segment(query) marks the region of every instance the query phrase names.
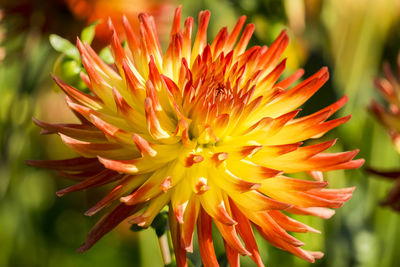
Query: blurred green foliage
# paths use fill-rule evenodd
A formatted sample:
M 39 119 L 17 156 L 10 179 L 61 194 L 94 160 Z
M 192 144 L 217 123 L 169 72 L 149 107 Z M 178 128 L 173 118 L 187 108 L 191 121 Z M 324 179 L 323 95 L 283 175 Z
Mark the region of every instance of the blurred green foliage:
M 154 228 L 136 232 L 129 231 L 129 224 L 123 224 L 103 239 L 84 255 L 74 252 L 84 239 L 86 234 L 99 217 L 87 218 L 82 215 L 94 202 L 102 190 L 74 193 L 59 199 L 53 192 L 70 184 L 53 173 L 28 167 L 24 163 L 24 159 L 64 158 L 70 156 L 69 152 L 56 137 L 41 137 L 31 121 L 32 116 L 51 121 L 67 120 L 72 116 L 64 107 L 61 92 L 52 90 L 51 72 L 62 75 L 66 81 L 82 89 L 83 85 L 76 77 L 82 69 L 73 36 L 68 36 L 69 40 L 59 37 L 67 31 L 63 29 L 49 36 L 41 30 L 40 20 L 34 19 L 48 15 L 43 10 L 43 14 L 32 13 L 28 27 L 18 27 L 15 13 L 5 17 L 0 25 L 6 37 L 1 44 L 7 55 L 0 66 L 0 266 L 149 266 L 162 266 L 161 257 Z M 288 59 L 288 69 L 286 75 L 303 66 L 307 77 L 324 65 L 330 68 L 331 79 L 303 108 L 303 114 L 323 108 L 344 94 L 349 95 L 349 102 L 340 115 L 353 114 L 352 121 L 330 132 L 324 139 L 341 138 L 332 150 L 337 151 L 361 148 L 360 156 L 366 159 L 366 166 L 389 168 L 399 165 L 399 157 L 393 148 L 387 134 L 367 112 L 365 107 L 372 98 L 378 98 L 373 89 L 372 79 L 380 74 L 380 66 L 384 59 L 393 62 L 400 47 L 400 4 L 398 0 L 325 0 L 284 0 L 223 0 L 219 1 L 207 0 L 195 1 L 183 0 L 183 13 L 195 17 L 201 9 L 209 9 L 212 13 L 209 34 L 210 38 L 214 37 L 221 27 L 228 25 L 231 29 L 239 15 L 246 14 L 249 22 L 256 23 L 256 31 L 252 43 L 269 45 L 283 28 L 287 28 L 292 40 L 286 55 Z M 330 172 L 326 177 L 332 188 L 350 186 L 358 187 L 352 199 L 345 204 L 332 219 L 325 221 L 314 217 L 297 216 L 299 220 L 321 230 L 322 234 L 297 234 L 298 238 L 306 243 L 307 249 L 324 251 L 326 255 L 312 266 L 400 266 L 399 215 L 377 205 L 390 187 L 389 182 L 371 177 L 362 170 Z M 257 235 L 257 241 L 266 266 L 311 266 L 310 264 L 271 246 Z M 216 234 L 214 245 L 222 266 L 226 266 L 222 238 Z M 195 245 L 194 254 L 187 255 L 195 266 L 201 266 L 200 256 Z M 90 28 L 80 37 L 89 42 L 93 37 Z M 248 257 L 242 259 L 243 266 L 255 266 Z M 101 52 L 103 58 L 109 59 L 109 49 Z M 69 20 L 55 23 L 68 27 Z M 65 13 L 59 18 L 65 19 Z

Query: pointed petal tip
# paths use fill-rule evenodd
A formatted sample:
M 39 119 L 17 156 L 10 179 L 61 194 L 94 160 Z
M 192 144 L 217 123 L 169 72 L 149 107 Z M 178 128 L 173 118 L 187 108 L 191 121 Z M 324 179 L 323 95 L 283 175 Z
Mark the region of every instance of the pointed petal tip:
M 51 76 L 53 80 L 57 83 L 61 82 L 61 79 L 57 77 L 54 73 L 50 73 Z
M 174 215 L 175 213 L 175 218 L 179 224 L 183 225 L 184 223 L 183 213 L 181 212 L 175 212 Z
M 339 100 L 339 101 L 343 101 L 345 103 L 349 102 L 348 101 L 348 96 L 347 95 L 343 95 Z
M 120 200 L 120 202 L 127 204 L 131 199 L 131 197 L 129 196 L 124 196 L 126 197 L 121 197 Z
M 308 232 L 312 233 L 321 234 L 321 231 L 316 229 L 309 226 L 307 228 Z
M 321 74 L 317 77 L 321 77 L 326 74 L 329 74 L 329 71 L 327 66 L 322 66 L 324 67 L 321 67 L 319 71 L 320 73 Z
M 56 192 L 56 195 L 59 197 L 61 197 L 65 195 L 65 193 L 64 189 L 62 190 L 60 190 Z
M 255 183 L 248 189 L 253 190 L 257 190 L 259 187 L 260 189 L 261 183 Z
M 171 188 L 172 188 L 172 183 L 171 176 L 167 176 L 162 182 L 159 187 L 159 189 L 165 193 L 166 192 Z
M 211 12 L 210 11 L 206 9 L 206 10 L 201 11 L 200 14 L 202 14 L 204 16 L 205 15 L 210 16 L 211 14 Z
M 240 16 L 238 20 L 242 21 L 243 19 L 243 21 L 247 19 L 247 16 L 245 15 L 241 15 L 243 16 Z
M 358 159 L 353 161 L 357 162 L 356 163 L 357 167 L 354 168 L 359 168 L 364 165 L 365 161 L 365 159 Z
M 36 166 L 36 164 L 34 164 L 38 161 L 34 160 L 24 160 L 25 164 L 29 165 L 30 166 Z
M 83 47 L 83 45 L 78 35 L 76 38 L 76 45 L 78 48 L 79 49 Z
M 83 243 L 76 251 L 79 253 L 83 253 L 87 252 L 90 248 L 91 246 L 88 245 L 87 242 Z
M 91 208 L 85 212 L 84 211 L 84 215 L 90 217 L 97 213 L 98 210 L 99 212 L 99 209 L 98 208 L 94 209 L 95 208 Z
M 248 30 L 253 31 L 255 28 L 255 24 L 254 23 L 250 23 L 246 25 L 247 30 L 250 31 Z
M 32 121 L 37 125 L 40 127 L 40 124 L 42 121 L 34 117 L 32 117 Z
M 315 252 L 313 251 L 308 252 L 316 259 L 321 259 L 324 255 L 324 253 L 319 251 L 315 251 Z
M 113 33 L 117 32 L 116 31 L 111 18 L 112 17 L 108 16 L 107 21 L 107 25 L 109 30 Z
M 110 159 L 104 158 L 100 156 L 97 156 L 98 159 L 100 163 L 104 165 L 105 168 L 116 171 L 120 173 L 127 173 L 134 174 L 138 172 L 139 171 L 136 165 L 131 162 L 129 163 L 124 162 L 123 160 L 121 161 Z
M 191 253 L 193 253 L 193 245 L 185 245 L 187 246 L 183 246 L 183 248 L 186 252 Z

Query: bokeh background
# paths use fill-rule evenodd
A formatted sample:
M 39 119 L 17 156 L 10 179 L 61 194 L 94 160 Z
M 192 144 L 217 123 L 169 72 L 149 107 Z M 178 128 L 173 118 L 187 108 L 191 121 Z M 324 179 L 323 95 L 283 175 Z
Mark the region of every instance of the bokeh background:
M 86 217 L 82 214 L 96 201 L 103 190 L 72 193 L 59 199 L 54 192 L 71 184 L 52 172 L 29 167 L 23 163 L 25 159 L 65 158 L 72 155 L 56 136 L 41 136 L 39 128 L 33 125 L 31 118 L 35 117 L 52 122 L 68 122 L 72 116 L 65 106 L 64 97 L 51 80 L 50 72 L 63 72 L 71 75 L 67 78 L 72 84 L 81 67 L 76 62 L 64 57 L 50 45 L 49 34 L 56 34 L 73 42 L 87 24 L 97 19 L 97 13 L 122 8 L 134 24 L 138 10 L 152 12 L 160 25 L 161 39 L 165 40 L 174 7 L 183 4 L 183 13 L 197 18 L 199 10 L 209 9 L 212 13 L 208 37 L 213 38 L 222 26 L 232 27 L 240 15 L 245 14 L 257 26 L 252 44 L 270 44 L 283 28 L 288 30 L 291 40 L 285 55 L 288 59 L 286 75 L 303 66 L 307 77 L 323 66 L 329 66 L 331 79 L 303 108 L 303 115 L 322 108 L 345 94 L 349 95 L 349 102 L 339 115 L 353 114 L 352 120 L 329 133 L 324 139 L 340 138 L 334 149 L 338 151 L 360 148 L 360 156 L 366 159 L 366 166 L 388 169 L 399 166 L 399 156 L 395 151 L 386 132 L 366 110 L 372 98 L 382 101 L 372 86 L 374 77 L 380 76 L 382 61 L 387 60 L 394 66 L 400 45 L 400 0 L 204 0 L 195 1 L 117 0 L 113 1 L 75 0 L 0 0 L 0 266 L 66 266 L 163 266 L 154 229 L 137 232 L 129 231 L 129 224 L 123 224 L 105 237 L 86 254 L 78 254 L 75 249 L 84 241 L 86 234 L 99 217 Z M 295 236 L 307 244 L 304 248 L 324 251 L 326 255 L 312 266 L 400 266 L 400 215 L 380 205 L 392 182 L 370 175 L 363 168 L 359 170 L 329 172 L 327 178 L 332 187 L 357 186 L 354 196 L 329 221 L 300 215 L 297 219 L 321 230 L 322 234 L 299 234 Z M 310 264 L 271 246 L 257 235 L 258 244 L 266 266 L 310 266 Z M 226 265 L 221 237 L 215 235 L 216 251 L 222 266 Z M 99 33 L 93 44 L 99 52 L 104 45 L 104 37 Z M 195 266 L 202 266 L 199 254 L 188 255 Z M 256 266 L 247 258 L 241 258 L 243 266 Z

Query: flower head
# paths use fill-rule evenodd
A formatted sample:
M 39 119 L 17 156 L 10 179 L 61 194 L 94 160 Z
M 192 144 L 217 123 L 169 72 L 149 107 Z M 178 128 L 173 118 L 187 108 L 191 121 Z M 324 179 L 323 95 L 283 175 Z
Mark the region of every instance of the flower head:
M 372 101 L 369 109 L 379 121 L 388 131 L 395 149 L 400 153 L 400 78 L 393 74 L 388 63 L 384 63 L 383 69 L 385 77 L 375 79 L 375 85 L 380 94 L 384 97 L 388 104 L 388 108 L 385 108 L 375 101 Z M 400 211 L 400 170 L 383 171 L 374 169 L 370 169 L 370 172 L 387 178 L 396 180 L 393 187 L 385 200 L 380 203 L 383 205 L 390 205 L 395 211 Z M 397 58 L 397 70 L 400 74 L 400 52 Z
M 301 69 L 288 78 L 278 81 L 285 67 L 285 61 L 280 59 L 289 40 L 284 30 L 270 47 L 256 46 L 246 49 L 255 27 L 249 23 L 240 35 L 246 18 L 241 16 L 232 32 L 223 27 L 211 44 L 207 44 L 207 27 L 210 16 L 210 11 L 200 12 L 197 32 L 192 46 L 193 18 L 189 17 L 181 28 L 181 7 L 175 13 L 168 49 L 164 55 L 160 47 L 153 18 L 145 14 L 140 14 L 140 36 L 135 35 L 126 19 L 124 23 L 128 43 L 124 49 L 111 23 L 113 34 L 110 45 L 115 59 L 115 66 L 107 66 L 88 45 L 77 42 L 87 74 L 80 75 L 92 93 L 85 94 L 53 77 L 66 94 L 67 103 L 81 121 L 81 124 L 52 124 L 35 120 L 45 133 L 58 133 L 66 145 L 78 153 L 80 157 L 65 160 L 29 161 L 34 165 L 58 170 L 61 175 L 80 182 L 58 192 L 60 196 L 71 192 L 114 182 L 116 186 L 85 214 L 90 216 L 115 202 L 121 202 L 94 226 L 79 251 L 86 251 L 105 234 L 129 216 L 129 221 L 146 228 L 165 205 L 169 205 L 170 225 L 178 266 L 186 265 L 186 252 L 192 251 L 193 235 L 196 223 L 201 257 L 206 266 L 217 265 L 211 234 L 211 223 L 214 223 L 223 237 L 228 260 L 235 267 L 240 255 L 249 255 L 259 266 L 263 266 L 253 234 L 252 225 L 272 244 L 311 262 L 323 255 L 319 252 L 310 252 L 299 248 L 304 244 L 286 232 L 319 232 L 314 229 L 288 217 L 287 213 L 313 215 L 328 219 L 334 212 L 330 208 L 338 208 L 351 197 L 354 188 L 326 189 L 328 183 L 322 179 L 322 172 L 340 169 L 358 168 L 364 160 L 353 160 L 358 151 L 335 153 L 324 153 L 336 140 L 305 146 L 302 142 L 311 138 L 318 138 L 331 129 L 348 121 L 350 117 L 326 120 L 346 102 L 346 97 L 312 115 L 297 117 L 299 109 L 328 79 L 328 70 L 324 68 L 295 86 L 290 86 L 303 75 Z M 291 173 L 308 172 L 315 180 L 290 178 Z

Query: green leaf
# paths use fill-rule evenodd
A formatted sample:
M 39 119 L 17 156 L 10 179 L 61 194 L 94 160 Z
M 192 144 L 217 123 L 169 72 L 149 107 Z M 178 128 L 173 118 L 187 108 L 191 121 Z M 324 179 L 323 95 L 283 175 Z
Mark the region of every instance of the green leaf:
M 80 61 L 80 55 L 78 49 L 70 42 L 68 40 L 61 37 L 55 34 L 50 34 L 49 39 L 51 45 L 55 50 L 64 54 L 68 57 L 77 61 Z
M 82 65 L 78 62 L 73 60 L 63 60 L 60 67 L 61 67 L 61 72 L 66 76 L 71 77 L 75 77 L 80 78 L 81 66 Z
M 227 267 L 229 266 L 228 263 L 227 257 L 225 253 L 224 253 L 220 255 L 217 259 L 218 262 L 221 267 Z
M 99 20 L 92 23 L 88 26 L 83 29 L 81 33 L 81 38 L 82 42 L 86 42 L 89 44 L 91 44 L 93 40 L 95 35 L 95 31 L 97 24 L 101 23 L 100 22 Z
M 161 212 L 156 216 L 151 225 L 151 227 L 155 229 L 157 236 L 160 237 L 165 233 L 168 228 L 168 213 L 163 211 L 164 212 Z
M 109 47 L 108 46 L 104 48 L 100 51 L 99 55 L 102 60 L 108 64 L 110 64 L 114 63 L 114 59 L 111 52 Z

